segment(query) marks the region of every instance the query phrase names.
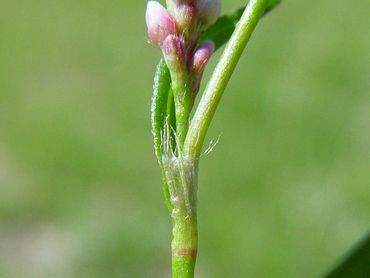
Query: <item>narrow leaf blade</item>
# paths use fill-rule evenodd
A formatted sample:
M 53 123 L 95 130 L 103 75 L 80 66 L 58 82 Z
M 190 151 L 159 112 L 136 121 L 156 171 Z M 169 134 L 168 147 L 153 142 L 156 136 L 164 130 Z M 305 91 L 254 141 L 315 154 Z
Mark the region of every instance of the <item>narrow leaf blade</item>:
M 163 166 L 162 159 L 162 133 L 166 117 L 168 98 L 170 88 L 171 80 L 169 71 L 167 66 L 163 58 L 159 62 L 156 69 L 154 80 L 152 101 L 151 108 L 151 114 L 152 132 L 154 140 L 154 147 L 156 156 L 162 172 L 163 186 L 164 195 L 166 200 L 166 203 L 170 211 L 172 210 L 172 205 L 170 201 L 170 196 Z

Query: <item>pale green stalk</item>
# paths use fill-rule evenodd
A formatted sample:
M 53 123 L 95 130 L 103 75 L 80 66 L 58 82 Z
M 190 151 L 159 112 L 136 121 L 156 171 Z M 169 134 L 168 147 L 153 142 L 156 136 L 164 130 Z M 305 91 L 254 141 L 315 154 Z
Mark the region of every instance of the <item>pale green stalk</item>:
M 183 148 L 180 156 L 172 159 L 170 163 L 163 163 L 168 166 L 167 173 L 169 180 L 169 187 L 172 198 L 177 198 L 171 201 L 175 208 L 172 215 L 174 223 L 172 247 L 172 278 L 193 278 L 197 251 L 197 226 L 196 203 L 196 193 L 198 162 L 205 136 L 216 109 L 221 97 L 243 51 L 258 21 L 271 1 L 265 0 L 251 0 L 248 5 L 225 50 L 208 84 L 188 130 Z M 182 137 L 180 141 L 182 144 Z
M 265 0 L 251 0 L 245 10 L 242 17 L 235 30 L 223 53 L 207 86 L 192 120 L 185 140 L 183 151 L 184 155 L 196 158 L 200 156 L 204 140 L 208 129 L 222 95 L 238 62 L 243 51 L 252 33 L 265 10 L 271 1 Z

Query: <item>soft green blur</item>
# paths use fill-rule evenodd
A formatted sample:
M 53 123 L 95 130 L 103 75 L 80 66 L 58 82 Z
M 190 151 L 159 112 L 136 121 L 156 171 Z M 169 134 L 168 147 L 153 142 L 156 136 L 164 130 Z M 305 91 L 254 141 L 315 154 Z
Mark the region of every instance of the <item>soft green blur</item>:
M 162 196 L 160 171 L 153 152 L 149 115 L 153 71 L 160 55 L 159 51 L 147 43 L 144 19 L 145 1 L 47 0 L 4 0 L 0 11 L 0 277 L 54 278 L 65 277 L 169 277 L 170 259 L 171 222 Z M 317 277 L 328 270 L 333 263 L 370 229 L 370 39 L 369 18 L 370 2 L 366 0 L 286 1 L 261 21 L 228 87 L 210 130 L 207 142 L 221 137 L 213 152 L 203 158 L 200 167 L 199 196 L 199 246 L 197 277 L 205 278 L 222 277 Z M 224 11 L 241 6 L 245 1 L 224 1 Z M 208 79 L 219 53 L 209 66 L 204 79 Z

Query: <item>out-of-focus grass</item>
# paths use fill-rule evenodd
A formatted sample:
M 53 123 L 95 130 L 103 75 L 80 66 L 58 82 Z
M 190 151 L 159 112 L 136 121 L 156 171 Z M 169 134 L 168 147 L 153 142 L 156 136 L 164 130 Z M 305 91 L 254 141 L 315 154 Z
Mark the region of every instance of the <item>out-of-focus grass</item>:
M 16 1 L 4 0 L 0 12 L 0 273 L 5 277 L 169 277 L 169 260 L 170 222 L 161 193 L 160 174 L 153 155 L 149 118 L 152 73 L 160 53 L 146 43 L 144 20 L 145 1 Z M 314 3 L 300 0 L 285 2 L 260 23 L 228 88 L 210 131 L 209 140 L 223 134 L 213 154 L 203 159 L 200 170 L 199 197 L 200 251 L 197 272 L 200 277 L 314 277 L 322 273 L 346 250 L 369 229 L 370 203 L 370 64 L 369 1 L 326 1 Z M 223 11 L 242 5 L 244 1 L 227 1 Z

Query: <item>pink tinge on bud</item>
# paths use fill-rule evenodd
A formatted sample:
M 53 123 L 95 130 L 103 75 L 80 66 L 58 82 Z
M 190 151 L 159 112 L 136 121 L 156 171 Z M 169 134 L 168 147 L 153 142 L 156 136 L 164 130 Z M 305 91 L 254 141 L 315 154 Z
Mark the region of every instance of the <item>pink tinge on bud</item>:
M 184 43 L 180 37 L 176 35 L 168 35 L 163 42 L 162 46 L 162 50 L 163 54 L 167 61 L 176 61 L 181 63 L 185 60 L 186 52 L 185 48 Z
M 206 41 L 200 45 L 194 52 L 192 57 L 189 62 L 190 62 L 190 68 L 194 73 L 198 74 L 202 73 L 206 65 L 210 59 L 215 49 L 215 44 L 211 41 Z
M 159 3 L 155 1 L 150 1 L 147 3 L 146 18 L 146 22 L 148 30 L 148 35 L 151 41 L 156 45 L 161 46 L 163 42 L 168 35 L 174 34 L 178 34 L 179 30 L 176 21 L 164 7 Z

